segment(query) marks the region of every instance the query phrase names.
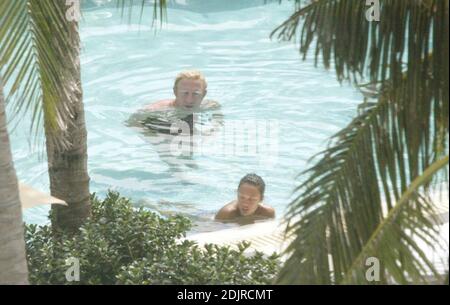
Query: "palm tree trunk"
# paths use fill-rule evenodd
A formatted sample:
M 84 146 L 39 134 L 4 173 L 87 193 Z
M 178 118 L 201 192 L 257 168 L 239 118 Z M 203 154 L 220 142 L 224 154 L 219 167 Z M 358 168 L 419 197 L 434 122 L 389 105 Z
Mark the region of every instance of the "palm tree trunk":
M 0 79 L 0 285 L 5 284 L 28 284 L 28 272 L 26 260 L 24 235 L 22 215 L 17 178 L 13 163 L 8 133 L 6 125 L 5 102 L 3 94 L 3 87 Z
M 69 207 L 57 205 L 52 205 L 52 224 L 55 229 L 65 229 L 71 231 L 77 230 L 79 227 L 91 214 L 89 183 L 90 179 L 87 170 L 87 132 L 85 122 L 84 105 L 83 107 L 79 56 L 80 48 L 80 40 L 78 30 L 78 23 L 74 21 L 68 24 L 70 27 L 70 35 L 66 38 L 72 41 L 73 48 L 67 51 L 72 52 L 71 56 L 77 60 L 73 68 L 78 76 L 78 80 L 76 84 L 65 83 L 60 85 L 65 86 L 74 93 L 74 99 L 71 101 L 62 101 L 66 105 L 72 108 L 73 115 L 70 122 L 67 122 L 67 129 L 64 133 L 64 138 L 68 141 L 69 145 L 64 147 L 57 146 L 50 128 L 46 125 L 46 138 L 51 195 L 66 201 Z M 61 1 L 61 5 L 65 5 L 65 1 Z

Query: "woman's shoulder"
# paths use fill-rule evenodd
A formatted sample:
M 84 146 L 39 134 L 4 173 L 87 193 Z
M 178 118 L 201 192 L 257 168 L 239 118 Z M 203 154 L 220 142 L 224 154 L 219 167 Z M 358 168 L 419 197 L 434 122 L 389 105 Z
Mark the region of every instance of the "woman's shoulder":
M 262 203 L 259 207 L 257 212 L 258 214 L 258 215 L 266 217 L 273 218 L 275 217 L 275 212 L 274 208 L 266 204 Z
M 236 203 L 236 201 L 233 201 L 229 203 L 222 207 L 216 215 L 215 218 L 220 220 L 233 218 L 237 216 L 237 211 L 238 211 Z

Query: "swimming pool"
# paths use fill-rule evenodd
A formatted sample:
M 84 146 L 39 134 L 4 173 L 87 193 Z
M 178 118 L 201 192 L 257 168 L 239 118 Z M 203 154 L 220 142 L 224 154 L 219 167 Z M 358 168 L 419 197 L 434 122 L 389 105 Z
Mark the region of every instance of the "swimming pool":
M 298 183 L 296 176 L 306 168 L 308 159 L 325 148 L 326 140 L 349 122 L 362 98 L 361 93 L 348 84 L 340 85 L 336 80 L 333 70 L 326 71 L 321 67 L 315 69 L 313 58 L 302 61 L 294 44 L 269 39 L 270 32 L 293 12 L 292 3 L 258 5 L 257 1 L 250 0 L 228 9 L 209 5 L 203 8 L 197 1 L 175 1 L 168 10 L 168 23 L 156 32 L 150 27 L 152 10 L 145 10 L 143 23 L 139 24 L 140 5 L 136 7 L 136 13 L 129 24 L 114 7 L 91 7 L 85 11 L 81 25 L 82 55 L 82 76 L 88 136 L 89 172 L 91 179 L 91 191 L 103 196 L 109 188 L 133 199 L 140 205 L 167 212 L 182 212 L 206 219 L 226 203 L 235 198 L 236 188 L 240 178 L 247 173 L 254 172 L 262 176 L 266 183 L 266 202 L 274 206 L 280 218 L 291 197 L 291 192 Z M 124 121 L 139 108 L 156 100 L 171 97 L 174 78 L 179 71 L 195 67 L 205 73 L 208 83 L 208 97 L 221 102 L 225 125 L 238 126 L 247 122 L 262 126 L 272 126 L 260 137 L 273 144 L 273 149 L 259 153 L 240 154 L 235 152 L 211 151 L 197 152 L 186 166 L 174 167 L 163 160 L 155 147 L 146 137 L 125 125 Z M 46 192 L 49 188 L 47 165 L 43 157 L 43 147 L 32 147 L 26 121 L 11 134 L 15 166 L 20 180 Z M 25 221 L 42 224 L 46 222 L 48 207 L 39 207 L 24 212 Z M 234 142 L 246 144 L 248 134 L 234 131 Z M 218 142 L 208 143 L 206 147 L 217 147 L 223 137 L 221 132 L 215 135 Z

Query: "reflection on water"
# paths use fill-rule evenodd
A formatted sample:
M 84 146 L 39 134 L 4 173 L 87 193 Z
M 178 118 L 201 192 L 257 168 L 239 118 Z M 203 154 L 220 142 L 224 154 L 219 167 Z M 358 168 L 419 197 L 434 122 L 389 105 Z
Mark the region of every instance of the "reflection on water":
M 215 213 L 201 211 L 195 203 L 183 202 L 171 202 L 163 200 L 156 202 L 151 202 L 145 199 L 137 201 L 136 206 L 147 208 L 154 212 L 155 212 L 164 217 L 172 216 L 176 214 L 181 215 L 191 220 L 193 225 L 192 230 L 188 233 L 191 234 L 205 232 L 210 232 L 223 229 L 237 227 L 239 223 L 222 223 L 214 220 Z
M 152 111 L 140 110 L 130 116 L 130 118 L 125 122 L 125 126 L 141 128 L 147 135 L 158 133 L 175 135 L 182 134 L 188 134 L 192 135 L 196 132 L 206 133 L 209 126 L 209 132 L 217 131 L 223 124 L 224 117 L 220 109 L 222 108 L 218 102 L 210 100 L 205 100 L 195 112 L 189 111 L 189 112 L 182 109 L 176 108 L 160 111 Z
M 178 109 L 174 109 L 162 111 L 148 111 L 142 110 L 135 113 L 125 122 L 126 126 L 131 127 L 144 136 L 144 139 L 149 142 L 158 154 L 161 160 L 169 166 L 172 172 L 178 172 L 182 171 L 184 166 L 192 168 L 197 168 L 194 158 L 195 147 L 200 146 L 206 139 L 211 140 L 224 124 L 224 117 L 220 110 L 220 104 L 214 101 L 207 100 L 201 104 L 201 107 L 195 112 L 188 112 Z

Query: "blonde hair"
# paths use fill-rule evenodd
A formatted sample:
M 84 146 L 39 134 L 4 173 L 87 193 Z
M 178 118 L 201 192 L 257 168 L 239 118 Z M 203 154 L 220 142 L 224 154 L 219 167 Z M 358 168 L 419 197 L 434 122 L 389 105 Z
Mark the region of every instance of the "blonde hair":
M 176 90 L 178 83 L 183 79 L 200 80 L 203 82 L 204 86 L 204 90 L 206 90 L 207 86 L 207 84 L 206 80 L 204 76 L 200 71 L 196 70 L 186 70 L 181 72 L 177 75 L 174 85 L 174 90 Z

